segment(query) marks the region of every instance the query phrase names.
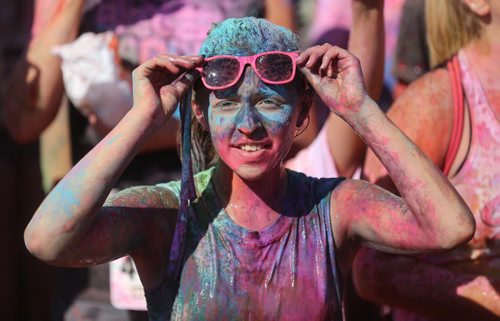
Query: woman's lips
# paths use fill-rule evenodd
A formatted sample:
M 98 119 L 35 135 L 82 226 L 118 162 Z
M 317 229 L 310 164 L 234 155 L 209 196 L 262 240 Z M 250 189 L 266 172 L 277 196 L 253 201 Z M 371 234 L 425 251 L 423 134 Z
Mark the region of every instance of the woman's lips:
M 254 152 L 262 149 L 266 147 L 263 145 L 248 144 L 244 144 L 236 147 L 244 151 L 249 152 Z

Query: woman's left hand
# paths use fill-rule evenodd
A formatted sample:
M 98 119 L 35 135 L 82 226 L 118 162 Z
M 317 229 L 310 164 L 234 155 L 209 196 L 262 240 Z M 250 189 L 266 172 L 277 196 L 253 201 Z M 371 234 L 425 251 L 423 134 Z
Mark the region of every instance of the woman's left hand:
M 356 112 L 367 97 L 364 81 L 359 60 L 349 52 L 339 47 L 330 45 L 326 44 L 311 47 L 303 51 L 300 55 L 297 61 L 298 66 L 316 92 L 330 109 L 337 114 L 341 116 L 350 112 Z

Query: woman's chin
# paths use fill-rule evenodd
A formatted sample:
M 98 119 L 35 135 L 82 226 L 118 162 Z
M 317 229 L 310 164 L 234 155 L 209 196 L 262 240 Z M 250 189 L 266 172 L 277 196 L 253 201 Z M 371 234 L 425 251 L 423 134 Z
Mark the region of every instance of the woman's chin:
M 269 164 L 262 164 L 257 165 L 253 164 L 242 164 L 237 168 L 233 169 L 233 172 L 242 179 L 246 181 L 257 181 L 262 180 L 268 178 L 272 176 L 273 171 L 278 170 L 278 166 Z
M 248 181 L 256 181 L 260 180 L 266 176 L 266 175 L 269 171 L 269 169 L 260 167 L 261 166 L 245 165 L 241 165 L 240 167 L 234 170 L 235 174 L 236 174 L 242 179 Z

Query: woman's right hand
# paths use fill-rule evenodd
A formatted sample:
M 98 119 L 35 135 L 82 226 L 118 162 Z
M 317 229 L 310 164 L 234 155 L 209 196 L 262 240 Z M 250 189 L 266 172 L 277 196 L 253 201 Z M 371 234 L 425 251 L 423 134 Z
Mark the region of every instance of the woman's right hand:
M 146 115 L 150 117 L 152 124 L 158 129 L 165 123 L 175 110 L 181 98 L 191 86 L 197 76 L 197 72 L 194 72 L 196 67 L 200 66 L 204 60 L 203 56 L 180 56 L 164 54 L 147 61 L 137 67 L 132 73 L 133 79 L 133 108 L 140 108 Z

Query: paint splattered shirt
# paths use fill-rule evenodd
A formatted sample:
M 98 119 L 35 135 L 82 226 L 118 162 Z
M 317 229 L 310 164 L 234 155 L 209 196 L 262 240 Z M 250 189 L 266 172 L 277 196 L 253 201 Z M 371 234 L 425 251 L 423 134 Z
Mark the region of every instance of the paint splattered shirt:
M 160 287 L 146 294 L 150 320 L 163 320 L 167 318 L 174 297 L 171 320 L 337 320 L 339 311 L 339 276 L 336 268 L 334 244 L 329 212 L 331 192 L 343 179 L 314 179 L 293 171 L 288 171 L 288 187 L 283 214 L 270 226 L 260 231 L 251 231 L 236 224 L 218 203 L 211 178 L 213 173 L 213 169 L 199 173 L 194 179 L 199 197 L 193 204 L 195 216 L 189 223 L 184 265 L 178 290 L 167 279 Z M 178 198 L 180 189 L 180 182 L 158 185 L 171 190 Z

